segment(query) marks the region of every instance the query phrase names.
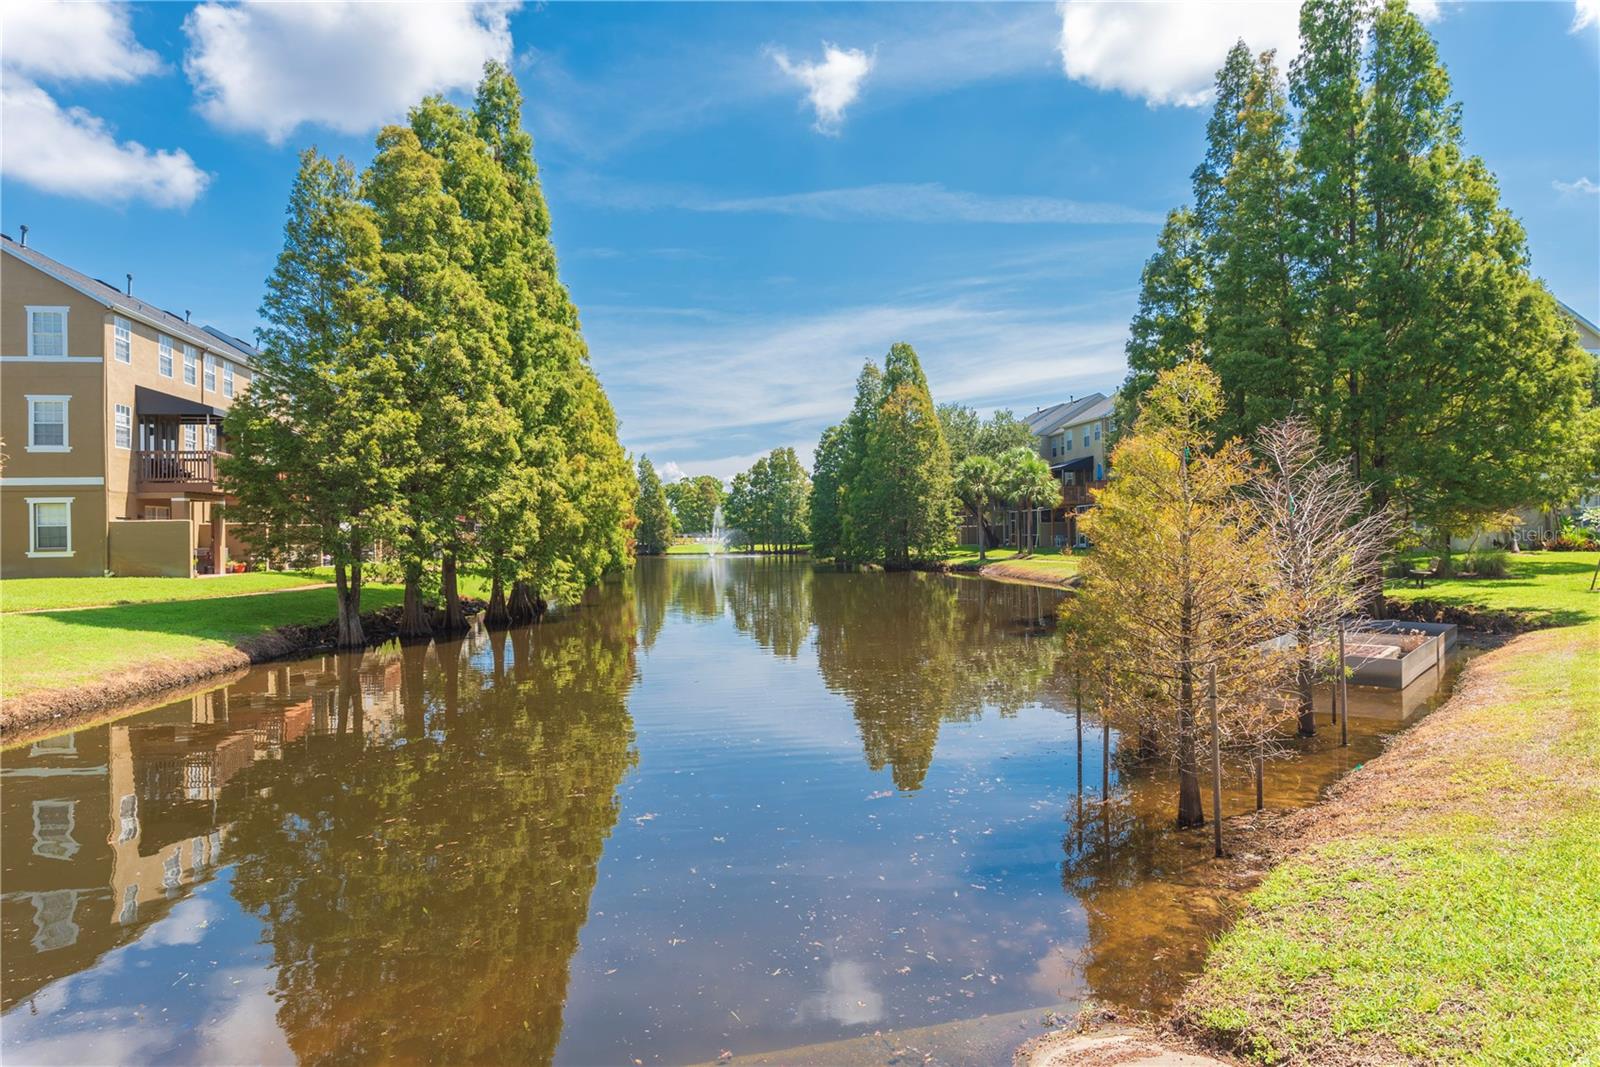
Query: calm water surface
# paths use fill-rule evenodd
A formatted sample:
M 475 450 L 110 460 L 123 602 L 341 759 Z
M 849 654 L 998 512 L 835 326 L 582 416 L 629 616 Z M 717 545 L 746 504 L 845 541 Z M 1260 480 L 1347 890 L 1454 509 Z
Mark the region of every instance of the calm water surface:
M 4 751 L 0 1053 L 6 1062 L 680 1063 L 767 1052 L 775 1062 L 881 1062 L 902 1042 L 945 1062 L 1004 1062 L 1047 1007 L 1067 1011 L 1087 997 L 1159 1008 L 1192 972 L 1238 891 L 1214 877 L 1207 836 L 1168 831 L 1173 788 L 1163 772 L 1112 773 L 1112 804 L 1100 804 L 1101 730 L 1089 712 L 1080 731 L 1067 680 L 1057 676 L 1053 591 L 927 575 L 837 574 L 789 561 L 642 560 L 635 576 L 541 626 L 455 642 L 259 667 L 229 685 L 136 716 Z M 1352 748 L 1317 739 L 1268 774 L 1269 804 L 1304 804 L 1428 704 L 1436 679 L 1420 692 L 1356 694 Z M 1253 795 L 1245 782 L 1229 785 L 1229 810 L 1246 810 Z

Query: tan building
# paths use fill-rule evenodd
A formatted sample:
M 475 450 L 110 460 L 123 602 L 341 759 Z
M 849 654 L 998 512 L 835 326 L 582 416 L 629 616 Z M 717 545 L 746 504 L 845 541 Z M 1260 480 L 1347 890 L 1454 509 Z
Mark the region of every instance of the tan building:
M 80 272 L 0 234 L 0 430 L 5 463 L 0 471 L 0 576 L 185 575 L 223 570 L 230 556 L 242 559 L 243 547 L 228 535 L 216 473 L 221 416 L 252 378 L 250 345 L 134 297 L 129 292 Z
M 1032 526 L 1035 536 L 1034 547 L 1071 547 L 1079 542 L 1076 516 L 1092 504 L 1091 490 L 1105 485 L 1108 447 L 1115 424 L 1113 400 L 1097 392 L 1037 411 L 1023 420 L 1037 436 L 1040 456 L 1050 464 L 1051 472 L 1062 485 L 1062 496 L 1055 506 L 1037 507 Z M 1028 525 L 1019 511 L 1008 514 L 1007 544 L 1013 544 Z

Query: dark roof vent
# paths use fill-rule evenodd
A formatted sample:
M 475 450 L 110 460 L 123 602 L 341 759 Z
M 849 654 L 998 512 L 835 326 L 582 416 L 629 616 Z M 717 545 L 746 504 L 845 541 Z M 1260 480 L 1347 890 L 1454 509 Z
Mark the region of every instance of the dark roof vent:
M 126 295 L 131 297 L 131 290 L 133 275 L 130 273 L 126 273 L 126 288 L 125 295 Z
M 189 309 L 185 309 L 184 314 L 184 319 L 185 323 L 189 323 L 191 313 Z
M 29 228 L 25 223 L 19 226 L 20 236 L 20 246 L 26 248 Z

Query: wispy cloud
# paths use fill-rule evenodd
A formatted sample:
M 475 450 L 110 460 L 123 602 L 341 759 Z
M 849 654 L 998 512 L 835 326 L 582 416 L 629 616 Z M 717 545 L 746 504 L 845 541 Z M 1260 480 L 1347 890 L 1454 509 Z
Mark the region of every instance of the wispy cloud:
M 698 190 L 636 185 L 593 178 L 572 184 L 577 197 L 593 204 L 623 210 L 648 211 L 669 208 L 703 213 L 768 214 L 805 217 L 825 221 L 968 222 L 1030 225 L 1123 224 L 1159 225 L 1163 214 L 1123 205 L 1048 196 L 981 193 L 949 189 L 938 183 L 886 183 L 842 188 L 741 197 L 716 196 Z
M 1600 0 L 1575 0 L 1574 18 L 1569 32 L 1576 33 L 1590 26 L 1600 23 Z
M 1570 182 L 1557 179 L 1552 181 L 1552 187 L 1559 193 L 1566 195 L 1600 195 L 1600 183 L 1591 180 L 1586 175 Z
M 845 111 L 859 96 L 862 84 L 872 69 L 873 57 L 859 49 L 848 49 L 824 42 L 823 58 L 816 62 L 794 61 L 783 49 L 768 50 L 779 70 L 806 90 L 806 96 L 815 114 L 814 128 L 820 133 L 836 135 L 842 125 Z

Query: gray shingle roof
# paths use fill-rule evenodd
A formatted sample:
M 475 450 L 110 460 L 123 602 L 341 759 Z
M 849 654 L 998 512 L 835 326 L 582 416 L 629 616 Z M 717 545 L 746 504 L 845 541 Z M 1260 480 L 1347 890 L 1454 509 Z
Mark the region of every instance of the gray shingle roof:
M 150 303 L 128 295 L 111 284 L 83 273 L 14 240 L 8 235 L 0 234 L 0 245 L 5 252 L 102 304 L 155 327 L 163 332 L 248 365 L 256 351 L 254 347 L 218 330 L 187 322 L 183 318 Z
M 1037 436 L 1046 436 L 1065 426 L 1102 417 L 1110 411 L 1113 405 L 1110 399 L 1101 393 L 1095 392 L 1069 402 L 1055 405 L 1029 416 L 1024 421 Z

